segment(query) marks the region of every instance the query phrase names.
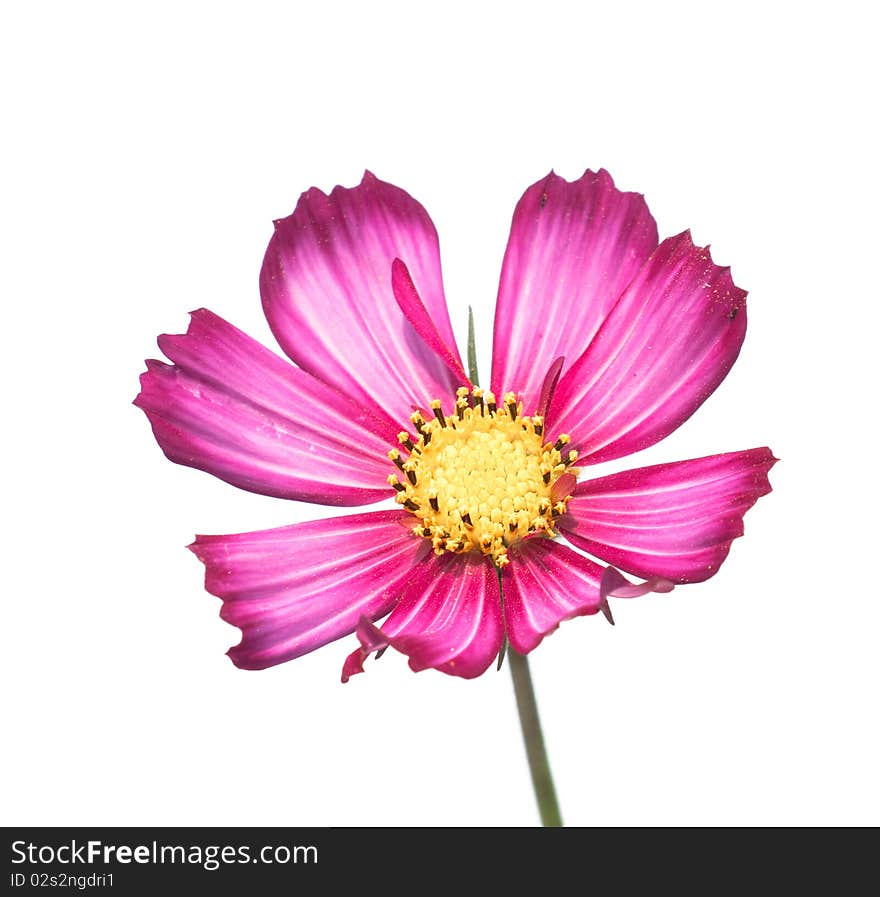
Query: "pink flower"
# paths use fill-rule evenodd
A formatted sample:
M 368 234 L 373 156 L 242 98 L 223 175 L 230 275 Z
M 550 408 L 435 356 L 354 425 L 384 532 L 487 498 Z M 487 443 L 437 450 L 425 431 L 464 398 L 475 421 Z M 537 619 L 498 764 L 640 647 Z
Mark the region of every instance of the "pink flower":
M 743 514 L 770 489 L 767 474 L 775 459 L 767 447 L 642 468 L 577 483 L 580 468 L 645 449 L 679 427 L 721 383 L 739 353 L 746 327 L 746 293 L 686 233 L 658 242 L 656 225 L 641 195 L 618 191 L 606 171 L 590 172 L 571 184 L 552 173 L 526 191 L 515 210 L 497 300 L 491 392 L 471 385 L 455 345 L 443 291 L 437 235 L 427 212 L 407 193 L 368 174 L 356 188 L 305 192 L 291 217 L 276 222 L 260 278 L 264 311 L 274 334 L 293 366 L 204 308 L 193 313 L 187 334 L 160 336 L 159 345 L 172 364 L 148 360 L 136 404 L 145 411 L 166 457 L 264 495 L 344 507 L 395 497 L 397 507 L 239 535 L 197 536 L 191 548 L 206 567 L 206 589 L 223 600 L 222 618 L 243 630 L 241 642 L 228 653 L 239 668 L 260 669 L 297 657 L 356 631 L 362 646 L 346 659 L 342 680 L 361 670 L 366 655 L 390 645 L 408 656 L 413 671 L 432 667 L 467 679 L 483 673 L 498 655 L 506 635 L 516 651 L 527 654 L 563 620 L 607 609 L 606 595 L 625 597 L 707 579 L 716 572 L 743 528 Z M 606 568 L 560 541 L 559 537 L 612 566 Z M 633 586 L 615 568 L 647 580 Z

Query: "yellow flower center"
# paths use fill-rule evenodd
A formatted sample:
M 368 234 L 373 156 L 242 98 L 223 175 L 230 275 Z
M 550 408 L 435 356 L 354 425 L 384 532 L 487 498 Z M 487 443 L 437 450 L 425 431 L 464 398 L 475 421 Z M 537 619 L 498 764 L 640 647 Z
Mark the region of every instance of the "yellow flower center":
M 500 408 L 491 392 L 459 388 L 454 413 L 445 417 L 439 399 L 429 403 L 435 417 L 427 422 L 419 411 L 411 416 L 417 434 L 402 432 L 398 438 L 402 448 L 390 450 L 389 456 L 401 473 L 387 478 L 397 492 L 397 501 L 420 520 L 414 532 L 432 542 L 435 553 L 477 551 L 490 556 L 499 568 L 508 563 L 507 547 L 532 533 L 555 536 L 555 519 L 566 511 L 568 496 L 553 499 L 554 485 L 578 458 L 576 451 L 562 452 L 570 437 L 561 434 L 553 443 L 545 443 L 543 420 L 540 416 L 524 417 L 513 393 L 507 393 Z

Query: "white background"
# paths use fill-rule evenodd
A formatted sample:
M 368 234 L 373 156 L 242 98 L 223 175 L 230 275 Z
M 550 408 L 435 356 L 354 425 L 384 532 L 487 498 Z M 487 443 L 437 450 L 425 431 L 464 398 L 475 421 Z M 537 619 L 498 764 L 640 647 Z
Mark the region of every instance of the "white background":
M 605 165 L 621 188 L 645 193 L 663 237 L 689 227 L 750 293 L 750 327 L 743 353 L 725 384 L 677 434 L 614 469 L 769 444 L 782 460 L 721 573 L 705 584 L 615 605 L 616 628 L 593 616 L 565 624 L 531 658 L 565 819 L 572 824 L 878 824 L 877 643 L 877 268 L 876 67 L 868 3 L 602 4 L 203 4 L 7 4 L 0 29 L 2 79 L 3 439 L 3 824 L 353 824 L 532 825 L 536 820 L 507 670 L 467 683 L 431 671 L 416 675 L 392 652 L 344 687 L 338 675 L 353 638 L 261 674 L 237 671 L 223 654 L 239 634 L 217 618 L 220 602 L 202 590 L 202 567 L 184 548 L 195 532 L 239 532 L 309 519 L 329 511 L 248 494 L 164 459 L 132 397 L 158 332 L 183 332 L 189 309 L 205 305 L 274 347 L 259 304 L 257 276 L 273 218 L 290 214 L 302 189 L 356 184 L 365 167 L 408 190 L 428 208 L 441 235 L 447 296 L 462 344 L 468 303 L 474 304 L 486 373 L 498 270 L 513 206 L 523 189 L 552 168 L 568 178 Z

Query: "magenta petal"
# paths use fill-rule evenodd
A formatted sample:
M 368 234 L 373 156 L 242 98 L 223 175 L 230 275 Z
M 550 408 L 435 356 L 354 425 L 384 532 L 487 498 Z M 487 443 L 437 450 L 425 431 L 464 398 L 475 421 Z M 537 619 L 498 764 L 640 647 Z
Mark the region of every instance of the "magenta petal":
M 389 646 L 390 642 L 383 632 L 365 617 L 362 617 L 357 626 L 356 633 L 362 647 L 350 653 L 344 661 L 341 679 L 342 683 L 347 683 L 352 676 L 364 672 L 363 663 L 370 654 L 383 650 Z
M 329 196 L 314 188 L 302 195 L 293 214 L 278 222 L 265 256 L 260 281 L 264 309 L 270 326 L 283 349 L 299 366 L 368 406 L 377 406 L 399 423 L 404 423 L 414 408 L 427 406 L 431 399 L 451 396 L 460 383 L 442 360 L 424 341 L 396 304 L 391 285 L 392 261 L 398 257 L 406 263 L 440 339 L 452 351 L 455 345 L 443 291 L 437 234 L 426 210 L 405 192 L 366 173 L 360 185 L 351 189 L 335 188 Z
M 386 453 L 396 442 L 397 429 L 389 422 L 383 422 L 320 381 L 293 366 L 211 312 L 202 309 L 193 313 L 186 335 L 161 335 L 158 344 L 175 365 L 151 361 L 141 379 L 142 390 L 134 402 L 146 412 L 161 448 L 172 461 L 204 470 L 238 487 L 266 495 L 337 505 L 357 505 L 376 501 L 391 494 L 386 481 L 390 468 Z
M 759 498 L 771 490 L 767 475 L 776 460 L 767 447 L 626 471 L 579 484 L 572 493 L 567 513 L 558 520 L 559 531 L 577 547 L 630 573 L 646 579 L 660 577 L 679 583 L 703 581 L 715 574 L 728 553 L 732 540 L 743 534 L 743 515 Z
M 344 662 L 341 677 L 342 683 L 347 683 L 351 677 L 364 672 L 363 664 L 367 654 L 362 650 L 358 649 L 350 653 L 346 658 Z
M 604 569 L 593 561 L 580 555 L 558 542 L 540 537 L 525 540 L 511 549 L 511 562 L 503 571 L 504 604 L 508 638 L 513 648 L 522 655 L 530 652 L 563 621 L 577 616 L 597 613 L 601 608 L 600 585 Z
M 362 670 L 363 659 L 371 652 L 388 644 L 409 657 L 409 665 L 416 672 L 432 667 L 445 673 L 469 679 L 481 675 L 498 655 L 503 639 L 503 627 L 496 571 L 484 556 L 470 553 L 462 555 L 427 556 L 412 574 L 398 604 L 379 630 L 363 622 L 357 631 L 362 647 L 346 659 L 343 670 L 343 680 Z
M 641 194 L 617 191 L 609 174 L 605 170 L 589 171 L 572 184 L 552 173 L 526 190 L 515 210 L 502 270 L 495 316 L 492 387 L 498 396 L 511 389 L 521 395 L 527 415 L 536 409 L 543 379 L 552 361 L 563 355 L 569 368 L 585 350 L 615 301 L 657 245 L 657 227 Z
M 239 535 L 197 536 L 191 548 L 206 567 L 205 588 L 223 600 L 221 618 L 242 629 L 242 641 L 228 652 L 235 665 L 247 669 L 262 669 L 300 656 L 354 631 L 360 618 L 376 619 L 387 613 L 397 600 L 404 582 L 430 545 L 423 539 L 414 536 L 407 524 L 413 519 L 406 511 L 393 510 L 357 514 Z
M 400 309 L 422 339 L 444 362 L 458 385 L 471 385 L 468 377 L 457 354 L 449 348 L 440 335 L 433 320 L 423 304 L 406 265 L 401 259 L 394 259 L 392 266 L 392 287 L 394 295 Z
M 545 416 L 550 405 L 564 365 L 565 359 L 560 356 L 553 361 L 547 371 L 540 390 L 536 411 L 539 416 Z
M 561 379 L 547 416 L 554 432 L 570 433 L 582 463 L 594 463 L 619 457 L 649 447 L 673 431 L 691 415 L 723 380 L 739 353 L 746 329 L 745 292 L 734 285 L 728 268 L 717 267 L 706 248 L 695 247 L 688 232 L 664 241 L 628 287 L 608 316 L 590 346 Z
M 600 585 L 600 598 L 604 603 L 608 597 L 625 598 L 640 597 L 651 592 L 668 593 L 674 589 L 674 583 L 667 579 L 660 577 L 653 577 L 642 583 L 636 584 L 629 582 L 616 568 L 609 566 L 604 571 Z

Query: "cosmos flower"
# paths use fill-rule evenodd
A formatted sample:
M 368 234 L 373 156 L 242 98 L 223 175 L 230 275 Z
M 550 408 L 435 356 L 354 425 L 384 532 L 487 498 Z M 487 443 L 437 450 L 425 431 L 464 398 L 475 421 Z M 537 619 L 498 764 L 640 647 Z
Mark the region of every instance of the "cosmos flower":
M 552 174 L 527 189 L 515 210 L 497 297 L 490 390 L 471 384 L 456 347 L 443 292 L 437 234 L 426 211 L 409 194 L 368 174 L 356 188 L 304 192 L 291 216 L 276 222 L 260 275 L 262 305 L 273 333 L 292 365 L 205 308 L 194 312 L 186 334 L 160 336 L 158 345 L 172 363 L 149 360 L 137 401 L 167 457 L 255 493 L 328 505 L 357 506 L 394 498 L 395 506 L 246 534 L 198 536 L 191 548 L 206 567 L 206 589 L 223 600 L 221 617 L 242 630 L 241 642 L 228 652 L 237 666 L 255 670 L 287 661 L 355 632 L 361 644 L 344 663 L 343 680 L 362 669 L 366 656 L 390 646 L 406 655 L 413 670 L 432 668 L 469 679 L 487 670 L 507 639 L 516 652 L 529 653 L 563 620 L 607 609 L 607 596 L 628 597 L 714 576 L 743 527 L 742 516 L 770 487 L 766 476 L 775 459 L 766 447 L 647 467 L 586 480 L 584 469 L 650 447 L 681 425 L 719 385 L 738 355 L 746 329 L 745 293 L 686 232 L 658 243 L 657 227 L 641 195 L 618 191 L 605 170 L 570 183 Z M 619 570 L 645 581 L 632 584 Z

